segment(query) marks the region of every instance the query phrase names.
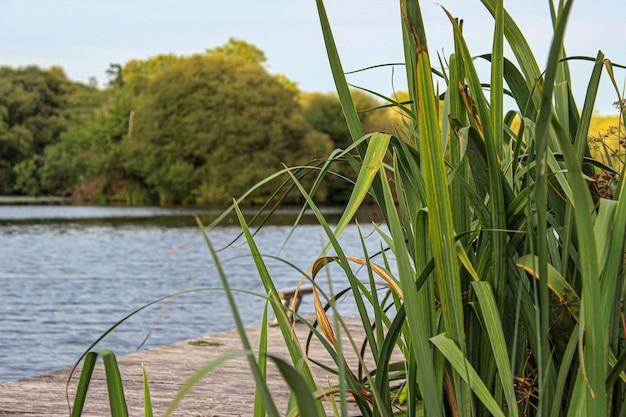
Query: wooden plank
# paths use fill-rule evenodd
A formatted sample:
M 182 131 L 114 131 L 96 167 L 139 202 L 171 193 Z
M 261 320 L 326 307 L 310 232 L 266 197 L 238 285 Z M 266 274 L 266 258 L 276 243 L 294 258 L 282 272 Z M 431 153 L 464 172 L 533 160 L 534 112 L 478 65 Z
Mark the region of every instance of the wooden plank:
M 132 354 L 118 358 L 130 415 L 143 415 L 143 393 L 141 363 L 145 366 L 149 379 L 155 415 L 162 415 L 169 405 L 184 382 L 198 369 L 221 354 L 241 349 L 241 345 L 236 330 L 199 338 L 200 345 L 192 344 L 187 341 Z M 255 386 L 245 358 L 241 357 L 227 362 L 212 372 L 195 387 L 179 406 L 175 416 L 247 416 L 252 414 Z M 69 415 L 65 397 L 65 384 L 70 371 L 66 369 L 28 378 L 18 381 L 0 384 L 0 416 L 65 416 Z M 100 363 L 94 372 L 94 377 L 90 385 L 84 416 L 99 416 L 110 415 L 103 369 Z M 276 369 L 271 364 L 268 368 L 268 384 L 281 414 L 286 410 L 289 391 Z M 268 331 L 268 352 L 288 359 L 287 352 L 282 342 L 282 337 L 278 327 L 270 327 Z M 360 344 L 364 338 L 360 319 L 350 318 L 346 320 L 350 334 Z M 318 341 L 311 346 L 310 357 L 328 363 L 330 359 Z M 245 328 L 252 343 L 257 343 L 260 332 L 260 324 Z M 309 328 L 300 323 L 295 326 L 297 336 L 304 346 Z M 319 368 L 314 368 L 320 386 L 324 386 L 328 375 Z M 348 364 L 356 371 L 357 367 L 356 354 L 347 355 Z M 70 385 L 70 398 L 75 393 L 78 372 Z M 353 415 L 359 415 L 356 407 L 352 404 Z

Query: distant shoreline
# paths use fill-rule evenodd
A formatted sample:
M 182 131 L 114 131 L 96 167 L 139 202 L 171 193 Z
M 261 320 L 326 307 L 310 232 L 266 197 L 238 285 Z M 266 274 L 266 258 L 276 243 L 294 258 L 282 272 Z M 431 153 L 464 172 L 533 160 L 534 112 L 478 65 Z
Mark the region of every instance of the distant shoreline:
M 15 204 L 69 204 L 73 201 L 71 197 L 46 196 L 0 196 L 0 205 Z

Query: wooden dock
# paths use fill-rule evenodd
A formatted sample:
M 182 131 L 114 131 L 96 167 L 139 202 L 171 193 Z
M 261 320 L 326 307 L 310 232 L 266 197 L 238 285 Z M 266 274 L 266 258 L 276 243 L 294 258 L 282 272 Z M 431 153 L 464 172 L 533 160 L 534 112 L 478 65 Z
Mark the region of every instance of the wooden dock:
M 173 400 L 182 384 L 202 366 L 224 353 L 242 349 L 237 332 L 233 330 L 196 339 L 194 344 L 187 341 L 136 353 L 118 358 L 129 414 L 133 416 L 143 415 L 143 388 L 141 364 L 145 366 L 149 381 L 155 416 L 162 415 Z M 176 416 L 215 417 L 220 416 L 248 416 L 252 414 L 255 386 L 245 357 L 239 357 L 223 364 L 208 375 L 185 397 L 175 412 Z M 12 382 L 0 384 L 0 417 L 11 416 L 69 416 L 65 390 L 69 368 Z M 110 414 L 102 365 L 98 364 L 94 372 L 83 416 L 105 416 Z M 285 413 L 289 391 L 273 364 L 268 364 L 268 384 L 280 412 Z M 268 352 L 288 359 L 279 327 L 268 327 Z M 351 334 L 359 343 L 364 339 L 360 318 L 345 319 Z M 323 362 L 329 359 L 320 342 L 312 344 L 310 357 Z M 253 346 L 258 345 L 260 325 L 252 325 L 245 329 Z M 297 324 L 295 328 L 300 341 L 304 345 L 309 330 L 304 324 Z M 323 387 L 327 378 L 327 373 L 316 367 L 315 374 Z M 70 384 L 70 398 L 75 393 L 79 371 Z M 356 370 L 356 361 L 354 356 L 347 361 Z M 359 415 L 358 410 L 352 405 L 353 415 Z

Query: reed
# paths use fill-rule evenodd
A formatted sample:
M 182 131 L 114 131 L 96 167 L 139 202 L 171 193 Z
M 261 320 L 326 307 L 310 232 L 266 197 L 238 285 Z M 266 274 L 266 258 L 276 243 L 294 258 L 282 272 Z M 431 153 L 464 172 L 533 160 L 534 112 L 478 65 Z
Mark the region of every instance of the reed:
M 428 46 L 418 0 L 400 0 L 409 101 L 400 103 L 389 97 L 384 98 L 403 115 L 403 123 L 392 136 L 364 131 L 353 104 L 322 0 L 316 0 L 330 64 L 354 145 L 313 169 L 319 184 L 338 161 L 348 159 L 359 174 L 340 224 L 330 226 L 315 204 L 314 189 L 306 189 L 299 180 L 308 167 L 286 168 L 281 173 L 297 188 L 327 234 L 328 246 L 302 277 L 314 284 L 316 322 L 303 321 L 311 330 L 311 337 L 320 339 L 335 361 L 336 385 L 319 387 L 311 376 L 305 343 L 294 339 L 291 324 L 245 219 L 234 205 L 267 294 L 268 306 L 275 313 L 289 351 L 291 364 L 272 357 L 291 388 L 293 399 L 288 415 L 323 415 L 320 401 L 332 397 L 336 415 L 347 415 L 346 400 L 353 396 L 363 416 L 624 416 L 626 412 L 626 324 L 623 311 L 626 228 L 624 165 L 609 165 L 591 157 L 587 137 L 600 78 L 607 77 L 616 86 L 615 65 L 599 52 L 594 61 L 582 108 L 574 102 L 563 40 L 573 1 L 550 2 L 554 27 L 548 61 L 540 66 L 516 23 L 499 0 L 481 0 L 493 17 L 493 49 L 478 58 L 490 62 L 490 80 L 481 80 L 463 36 L 462 23 L 446 10 L 455 39 L 454 53 L 435 62 Z M 375 200 L 386 222 L 376 230 L 389 248 L 379 256 L 345 253 L 336 239 L 368 194 Z M 367 337 L 362 342 L 339 337 L 342 317 L 334 310 L 334 294 L 324 297 L 315 280 L 330 262 L 338 264 L 349 281 Z M 263 341 L 253 350 L 237 320 L 245 350 L 258 385 L 255 415 L 279 415 L 264 382 L 266 354 Z M 347 349 L 374 357 L 374 368 L 362 364 L 356 372 L 343 361 Z M 353 272 L 354 265 L 365 265 L 369 279 L 362 283 Z M 503 96 L 513 97 L 516 108 L 505 112 Z M 403 361 L 389 363 L 393 349 L 402 351 Z M 509 44 L 515 59 L 504 57 L 504 42 Z M 442 93 L 434 87 L 434 75 L 446 86 Z M 212 255 L 210 229 L 202 229 Z M 230 292 L 229 282 L 220 270 L 226 292 Z M 201 377 L 216 364 L 208 364 L 197 376 Z M 599 175 L 611 180 L 598 183 Z M 617 102 L 623 102 L 617 88 Z M 236 304 L 230 304 L 236 318 Z

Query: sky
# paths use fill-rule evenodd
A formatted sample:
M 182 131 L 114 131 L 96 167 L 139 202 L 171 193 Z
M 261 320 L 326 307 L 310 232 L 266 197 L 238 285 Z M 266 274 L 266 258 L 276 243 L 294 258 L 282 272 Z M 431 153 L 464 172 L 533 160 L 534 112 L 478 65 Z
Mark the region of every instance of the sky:
M 42 68 L 61 66 L 70 79 L 86 83 L 93 76 L 101 86 L 107 83 L 106 69 L 113 63 L 122 64 L 131 59 L 143 59 L 161 53 L 189 55 L 226 43 L 231 36 L 250 42 L 266 53 L 269 72 L 283 74 L 298 84 L 301 90 L 329 92 L 334 90 L 314 0 L 57 0 L 0 0 L 0 64 L 15 67 L 36 65 Z M 401 62 L 403 58 L 398 0 L 326 0 L 325 3 L 344 68 L 349 71 L 380 64 Z M 613 62 L 626 64 L 626 39 L 623 35 L 623 20 L 626 15 L 626 0 L 576 0 L 574 4 L 566 38 L 566 49 L 569 55 L 596 56 L 599 49 Z M 479 55 L 490 51 L 494 21 L 479 0 L 421 1 L 430 51 L 446 57 L 452 52 L 452 29 L 442 7 L 464 20 L 464 32 L 472 54 Z M 551 25 L 548 0 L 504 0 L 504 4 L 526 36 L 541 68 L 545 63 L 551 38 Z M 348 76 L 348 82 L 385 94 L 406 88 L 403 67 L 387 67 Z M 571 64 L 576 102 L 581 106 L 593 63 L 577 62 Z M 618 114 L 612 104 L 617 97 L 605 73 L 595 108 L 602 114 Z M 626 70 L 616 70 L 616 77 L 620 90 L 624 89 Z

